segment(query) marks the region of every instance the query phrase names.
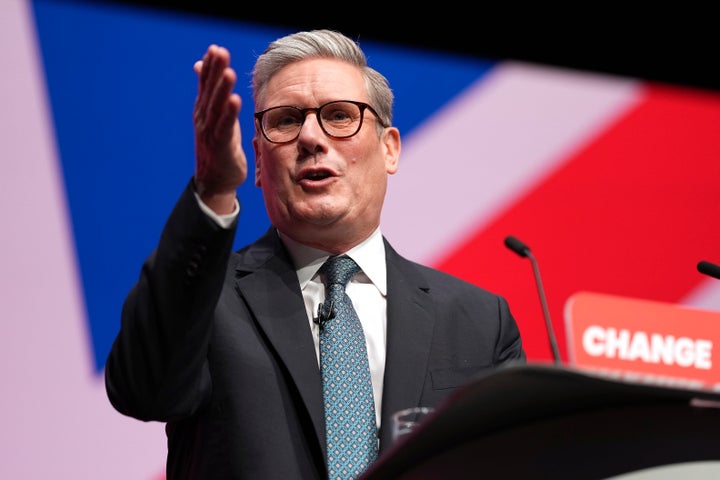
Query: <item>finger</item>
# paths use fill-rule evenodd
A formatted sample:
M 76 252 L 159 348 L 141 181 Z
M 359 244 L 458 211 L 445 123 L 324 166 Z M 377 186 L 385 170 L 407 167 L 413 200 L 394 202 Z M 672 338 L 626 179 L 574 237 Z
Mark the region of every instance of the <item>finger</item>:
M 241 104 L 241 99 L 239 95 L 234 93 L 228 99 L 223 110 L 221 115 L 218 117 L 214 133 L 219 142 L 229 142 L 232 137 L 234 128 L 240 112 Z
M 214 46 L 210 45 L 203 56 L 201 60 L 195 62 L 194 67 L 195 72 L 198 76 L 198 80 L 197 95 L 195 101 L 193 112 L 193 118 L 196 129 L 202 129 L 205 122 L 205 106 L 207 102 L 208 93 L 207 80 L 210 73 L 212 51 Z
M 230 63 L 230 58 L 229 51 L 223 47 L 219 47 L 215 45 L 211 45 L 206 53 L 205 64 L 207 61 L 207 68 L 203 68 L 201 78 L 202 86 L 211 88 L 221 80 L 225 69 L 229 67 Z
M 213 99 L 219 95 L 226 98 L 229 93 L 226 86 L 225 71 L 229 66 L 229 53 L 226 48 L 211 45 L 208 49 L 202 62 L 202 67 L 200 74 L 198 92 L 198 96 L 196 100 L 196 119 L 204 124 L 213 113 L 210 109 L 217 108 L 212 105 Z
M 213 71 L 216 67 L 216 62 L 215 60 L 218 46 L 214 45 L 210 45 L 206 51 L 201 61 L 195 63 L 195 68 L 199 68 L 198 91 L 195 102 L 193 114 L 193 119 L 195 124 L 196 130 L 205 131 L 207 120 L 207 105 L 212 94 L 214 88 Z
M 214 90 L 207 106 L 207 114 L 206 119 L 210 127 L 213 128 L 216 135 L 223 129 L 218 123 L 223 123 L 223 117 L 228 109 L 230 99 L 237 77 L 236 73 L 230 68 L 226 68 L 221 79 Z

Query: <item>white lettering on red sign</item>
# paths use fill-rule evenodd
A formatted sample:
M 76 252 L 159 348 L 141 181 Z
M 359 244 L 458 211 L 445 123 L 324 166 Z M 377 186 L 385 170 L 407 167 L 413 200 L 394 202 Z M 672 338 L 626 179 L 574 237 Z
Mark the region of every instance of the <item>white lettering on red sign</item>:
M 642 331 L 632 331 L 625 329 L 606 328 L 599 326 L 590 326 L 583 332 L 582 345 L 585 352 L 594 357 L 604 356 L 608 358 L 616 358 L 622 360 L 633 361 L 637 360 L 648 363 L 662 363 L 666 365 L 677 365 L 683 367 L 693 367 L 699 369 L 710 369 L 712 365 L 711 355 L 713 346 L 712 341 L 705 339 L 694 339 L 687 337 L 676 337 L 672 335 L 663 335 L 656 333 L 649 334 Z

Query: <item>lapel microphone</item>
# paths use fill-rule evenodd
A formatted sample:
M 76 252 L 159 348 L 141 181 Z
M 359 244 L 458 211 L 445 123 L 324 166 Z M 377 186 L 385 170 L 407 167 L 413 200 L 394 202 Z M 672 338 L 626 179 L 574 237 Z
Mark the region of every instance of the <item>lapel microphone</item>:
M 329 321 L 334 317 L 337 310 L 334 307 L 332 300 L 328 306 L 322 301 L 318 306 L 317 315 L 313 318 L 313 322 L 319 325 L 320 331 L 324 330 L 325 323 Z

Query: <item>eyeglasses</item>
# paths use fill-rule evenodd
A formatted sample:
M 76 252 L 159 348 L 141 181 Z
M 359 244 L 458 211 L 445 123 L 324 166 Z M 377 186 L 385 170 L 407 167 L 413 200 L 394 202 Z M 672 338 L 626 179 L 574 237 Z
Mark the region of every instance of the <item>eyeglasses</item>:
M 380 119 L 376 111 L 369 105 L 362 102 L 344 100 L 342 101 L 333 101 L 317 107 L 300 108 L 293 106 L 280 106 L 272 107 L 254 114 L 259 124 L 264 137 L 272 143 L 287 143 L 295 140 L 299 135 L 308 113 L 314 112 L 319 125 L 325 134 L 334 138 L 347 138 L 356 135 L 362 127 L 365 109 L 373 113 L 383 127 L 386 127 L 385 123 Z

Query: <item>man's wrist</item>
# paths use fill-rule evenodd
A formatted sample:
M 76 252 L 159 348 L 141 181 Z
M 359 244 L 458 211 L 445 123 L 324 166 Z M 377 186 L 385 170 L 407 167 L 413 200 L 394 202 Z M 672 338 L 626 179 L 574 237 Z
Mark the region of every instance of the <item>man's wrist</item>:
M 219 213 L 213 208 L 204 202 L 199 193 L 196 190 L 195 196 L 202 211 L 220 226 L 223 228 L 229 228 L 230 226 L 239 214 L 240 208 L 239 203 L 236 196 L 233 196 L 233 206 L 229 213 Z

